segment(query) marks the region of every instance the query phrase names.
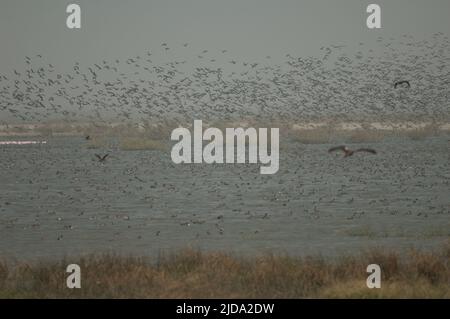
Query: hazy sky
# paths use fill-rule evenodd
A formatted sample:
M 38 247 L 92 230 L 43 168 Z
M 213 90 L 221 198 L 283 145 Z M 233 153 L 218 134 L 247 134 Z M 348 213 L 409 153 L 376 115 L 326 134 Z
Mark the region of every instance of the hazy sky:
M 11 72 L 13 68 L 23 66 L 25 56 L 41 54 L 58 68 L 79 60 L 82 64 L 94 63 L 103 59 L 122 58 L 141 54 L 147 50 L 157 51 L 161 49 L 161 43 L 166 42 L 171 48 L 170 55 L 181 58 L 199 53 L 204 49 L 209 49 L 211 56 L 223 49 L 228 49 L 229 57 L 258 59 L 268 55 L 278 58 L 288 53 L 299 56 L 312 55 L 323 45 L 338 44 L 350 44 L 362 41 L 371 43 L 379 36 L 388 37 L 409 34 L 420 40 L 436 32 L 450 33 L 450 24 L 448 16 L 450 9 L 450 0 L 370 0 L 186 0 L 84 0 L 72 1 L 50 0 L 0 0 L 0 45 L 1 49 L 0 72 Z M 366 8 L 369 3 L 379 3 L 382 8 L 382 30 L 369 30 L 364 23 L 367 17 Z M 71 30 L 66 27 L 66 6 L 70 3 L 80 4 L 82 12 L 82 30 Z M 190 43 L 187 49 L 181 45 L 186 42 Z

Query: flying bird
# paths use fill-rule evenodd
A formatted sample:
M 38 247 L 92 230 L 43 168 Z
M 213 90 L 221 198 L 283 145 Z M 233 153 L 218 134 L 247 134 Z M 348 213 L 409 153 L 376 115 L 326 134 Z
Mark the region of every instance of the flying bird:
M 98 158 L 99 162 L 104 162 L 105 160 L 109 155 L 110 154 L 106 154 L 103 156 L 98 155 L 100 154 L 96 154 L 94 155 Z
M 405 86 L 403 85 L 406 84 L 406 87 L 410 88 L 411 86 L 409 81 L 405 80 L 401 81 L 399 81 L 395 82 L 394 86 L 395 90 L 399 85 Z
M 333 147 L 328 150 L 329 153 L 336 151 L 343 151 L 344 153 L 344 158 L 347 157 L 352 156 L 354 153 L 359 152 L 366 152 L 374 154 L 378 154 L 377 153 L 374 149 L 366 148 L 362 148 L 354 150 L 349 149 L 347 146 L 342 145 L 340 146 Z

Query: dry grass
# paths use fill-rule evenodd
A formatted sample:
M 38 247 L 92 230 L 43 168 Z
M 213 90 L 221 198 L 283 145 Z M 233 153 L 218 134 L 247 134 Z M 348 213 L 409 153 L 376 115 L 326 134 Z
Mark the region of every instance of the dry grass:
M 393 228 L 391 227 L 384 227 L 376 229 L 368 225 L 356 226 L 341 230 L 340 233 L 344 234 L 351 237 L 362 237 L 374 239 L 377 238 L 388 238 L 388 237 L 425 239 L 438 238 L 450 238 L 450 224 L 443 224 L 439 225 L 433 226 L 420 231 L 414 230 L 416 231 L 408 231 L 400 227 Z
M 365 121 L 344 122 L 331 119 L 319 119 L 315 122 L 309 122 L 302 123 L 300 119 L 289 122 L 273 120 L 269 121 L 259 121 L 249 118 L 238 121 L 203 121 L 203 127 L 216 127 L 223 130 L 228 127 L 267 127 L 279 127 L 281 137 L 290 136 L 291 140 L 306 144 L 317 144 L 341 142 L 354 143 L 362 143 L 381 142 L 387 138 L 395 137 L 408 138 L 414 140 L 421 140 L 433 136 L 450 134 L 450 124 L 444 119 L 440 122 L 433 121 L 425 122 L 417 122 L 407 120 L 388 122 L 383 121 L 369 122 Z M 156 141 L 169 141 L 172 130 L 180 126 L 187 127 L 192 126 L 193 122 L 181 123 L 173 121 L 168 121 L 157 123 L 151 123 L 147 121 L 142 121 L 138 123 L 92 123 L 56 122 L 42 123 L 38 125 L 11 125 L 0 129 L 0 136 L 41 136 L 45 137 L 58 136 L 74 136 L 121 137 L 134 138 L 144 136 Z M 92 142 L 93 148 L 98 147 L 94 144 L 102 142 Z M 148 147 L 144 145 L 139 149 Z
M 111 146 L 110 144 L 111 144 L 106 137 L 93 137 L 87 142 L 86 147 L 89 149 L 96 149 L 107 148 Z
M 316 129 L 309 129 L 295 130 L 291 135 L 292 139 L 297 142 L 304 144 L 323 144 L 330 143 L 331 139 L 331 132 L 328 130 L 322 128 L 318 128 Z
M 404 132 L 404 135 L 412 140 L 423 140 L 426 138 L 439 135 L 441 133 L 438 128 L 434 125 L 430 124 L 423 127 L 414 129 L 408 130 Z
M 358 143 L 372 143 L 381 142 L 386 138 L 393 136 L 392 132 L 388 131 L 369 129 L 354 129 L 350 130 L 327 128 L 320 127 L 309 129 L 295 130 L 290 134 L 293 140 L 305 144 L 324 144 L 337 142 Z
M 31 264 L 23 263 L 12 264 L 5 262 L 0 263 L 0 297 L 5 298 L 192 298 L 302 298 L 306 297 L 351 298 L 450 298 L 450 244 L 439 251 L 431 252 L 410 251 L 407 255 L 403 256 L 393 252 L 372 251 L 353 256 L 344 256 L 332 259 L 327 259 L 320 257 L 297 257 L 268 255 L 257 257 L 241 258 L 223 253 L 204 253 L 189 249 L 175 254 L 162 256 L 153 262 L 139 258 L 131 258 L 109 255 L 78 258 L 68 258 L 64 261 Z M 72 290 L 65 287 L 65 267 L 71 263 L 78 263 L 82 270 L 82 288 Z M 366 267 L 372 263 L 380 264 L 382 271 L 382 289 L 368 289 L 365 284 L 367 276 Z
M 387 138 L 391 136 L 391 133 L 386 131 L 370 129 L 365 129 L 367 130 L 354 130 L 356 131 L 350 133 L 348 139 L 349 142 L 354 143 L 374 143 L 381 142 Z
M 160 140 L 156 140 L 144 137 L 126 137 L 124 138 L 120 138 L 119 145 L 120 150 L 126 150 L 130 151 L 137 150 L 157 150 L 164 151 L 168 149 L 167 143 Z
M 152 138 L 148 136 L 144 135 L 138 135 L 136 134 L 132 136 L 120 136 L 117 144 L 117 139 L 113 137 L 101 136 L 94 136 L 87 142 L 86 147 L 89 149 L 94 149 L 115 148 L 117 147 L 121 150 L 128 151 L 149 150 L 153 150 L 166 151 L 168 148 L 168 143 L 162 140 Z
M 320 127 L 308 129 L 296 129 L 287 132 L 293 141 L 305 144 L 321 144 L 345 142 L 346 143 L 376 143 L 385 141 L 386 139 L 395 138 L 404 138 L 417 141 L 423 140 L 427 138 L 442 135 L 449 135 L 448 131 L 438 129 L 438 128 L 432 125 L 428 125 L 420 128 L 405 129 L 401 128 L 387 129 L 375 129 L 371 128 L 353 129 L 342 129 L 330 127 Z

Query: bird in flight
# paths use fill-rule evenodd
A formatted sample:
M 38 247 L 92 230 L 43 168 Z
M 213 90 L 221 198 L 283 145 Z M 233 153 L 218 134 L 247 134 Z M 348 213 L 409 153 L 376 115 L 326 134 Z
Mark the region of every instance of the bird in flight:
M 394 83 L 394 86 L 395 90 L 398 86 L 403 85 L 401 86 L 406 87 L 404 86 L 405 84 L 407 88 L 410 88 L 411 86 L 409 82 L 410 81 L 404 80 L 402 81 L 398 81 Z
M 105 160 L 109 155 L 110 154 L 106 154 L 103 156 L 98 155 L 100 154 L 96 154 L 94 155 L 98 158 L 99 162 L 104 162 Z
M 328 150 L 329 153 L 336 151 L 343 151 L 344 153 L 344 158 L 347 157 L 352 156 L 354 153 L 359 152 L 367 152 L 373 154 L 377 154 L 377 153 L 374 149 L 366 148 L 362 148 L 354 150 L 349 149 L 347 146 L 342 145 L 340 146 L 333 147 Z

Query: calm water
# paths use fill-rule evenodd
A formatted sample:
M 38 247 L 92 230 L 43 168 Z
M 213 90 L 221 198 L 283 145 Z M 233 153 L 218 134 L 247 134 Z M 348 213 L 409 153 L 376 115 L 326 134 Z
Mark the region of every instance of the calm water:
M 447 138 L 433 138 L 420 141 L 403 140 L 351 146 L 370 146 L 379 151 L 378 155 L 360 154 L 344 159 L 327 153 L 328 145 L 305 145 L 294 143 L 282 146 L 279 172 L 274 175 L 259 175 L 259 165 L 210 165 L 204 164 L 176 165 L 171 162 L 170 151 L 123 151 L 111 149 L 89 150 L 81 138 L 54 138 L 41 145 L 0 145 L 0 256 L 19 258 L 58 258 L 65 255 L 106 252 L 113 252 L 151 256 L 159 253 L 189 246 L 206 250 L 228 250 L 245 255 L 270 251 L 297 254 L 356 252 L 363 248 L 378 246 L 405 250 L 410 246 L 436 248 L 450 239 L 450 145 Z M 111 154 L 103 164 L 97 161 L 94 153 Z

